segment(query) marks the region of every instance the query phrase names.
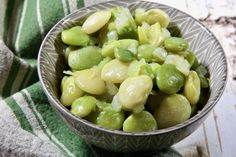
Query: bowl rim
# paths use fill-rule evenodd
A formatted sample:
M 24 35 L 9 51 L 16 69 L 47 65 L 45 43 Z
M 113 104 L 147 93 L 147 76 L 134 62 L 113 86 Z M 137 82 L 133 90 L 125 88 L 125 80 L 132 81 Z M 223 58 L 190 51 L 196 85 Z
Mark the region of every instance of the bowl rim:
M 99 5 L 103 5 L 107 3 L 112 3 L 117 2 L 114 0 L 110 0 L 108 1 L 99 3 L 88 6 L 83 7 L 79 9 L 74 12 L 67 15 L 57 22 L 50 30 L 44 38 L 40 47 L 37 59 L 37 69 L 40 82 L 42 86 L 44 92 L 48 98 L 52 103 L 50 103 L 52 106 L 64 113 L 72 119 L 77 122 L 83 123 L 83 124 L 96 130 L 97 130 L 108 133 L 123 136 L 147 136 L 166 134 L 175 131 L 183 129 L 196 122 L 200 119 L 206 116 L 218 102 L 222 96 L 226 87 L 226 85 L 228 81 L 228 64 L 226 58 L 226 54 L 221 44 L 213 33 L 205 26 L 198 20 L 191 15 L 171 6 L 155 2 L 140 0 L 142 1 L 134 0 L 128 0 L 124 2 L 128 5 L 130 5 L 134 3 L 140 3 L 144 2 L 146 3 L 155 4 L 173 9 L 191 18 L 203 29 L 212 37 L 217 44 L 221 50 L 224 57 L 225 76 L 223 80 L 223 84 L 221 88 L 219 90 L 220 92 L 216 95 L 217 97 L 213 102 L 206 106 L 198 113 L 186 121 L 171 127 L 145 132 L 139 132 L 135 133 L 125 132 L 121 130 L 113 130 L 101 127 L 97 125 L 82 118 L 77 117 L 71 113 L 68 109 L 61 104 L 59 100 L 55 100 L 47 88 L 41 74 L 41 56 L 44 45 L 46 43 L 47 39 L 58 25 L 69 19 L 69 17 L 75 14 L 77 14 L 85 9 L 87 9 L 95 7 Z

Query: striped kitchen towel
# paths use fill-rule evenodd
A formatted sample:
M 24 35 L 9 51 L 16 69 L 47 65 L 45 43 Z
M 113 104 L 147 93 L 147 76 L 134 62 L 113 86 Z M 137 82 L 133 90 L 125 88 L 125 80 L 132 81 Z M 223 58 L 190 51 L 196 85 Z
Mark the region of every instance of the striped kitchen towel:
M 102 1 L 100 0 L 41 0 L 1 0 L 0 13 L 0 101 L 0 157 L 19 156 L 57 157 L 64 156 L 76 156 L 80 157 L 101 156 L 137 156 L 137 154 L 121 154 L 109 152 L 101 149 L 92 147 L 67 127 L 62 120 L 51 107 L 38 81 L 36 66 L 36 59 L 40 45 L 46 34 L 53 25 L 63 17 L 68 14 L 85 5 L 93 4 Z M 182 156 L 172 149 L 162 151 L 150 154 L 140 154 L 143 156 L 160 156 L 165 157 Z

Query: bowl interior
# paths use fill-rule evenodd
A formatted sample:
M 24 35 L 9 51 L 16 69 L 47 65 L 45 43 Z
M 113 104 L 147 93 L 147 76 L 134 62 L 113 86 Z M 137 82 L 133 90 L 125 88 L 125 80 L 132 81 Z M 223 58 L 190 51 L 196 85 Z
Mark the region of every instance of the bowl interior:
M 81 25 L 81 21 L 94 12 L 98 10 L 120 6 L 128 7 L 132 12 L 137 8 L 142 8 L 146 9 L 157 8 L 164 10 L 169 15 L 171 23 L 168 28 L 174 36 L 181 36 L 189 42 L 190 47 L 189 49 L 195 53 L 201 64 L 202 64 L 208 68 L 210 75 L 210 96 L 208 101 L 204 108 L 196 115 L 189 120 L 176 126 L 165 129 L 164 131 L 170 131 L 182 127 L 191 123 L 207 113 L 212 109 L 222 94 L 227 80 L 227 67 L 226 58 L 223 50 L 219 43 L 216 39 L 214 35 L 194 18 L 181 11 L 171 7 L 152 2 L 138 1 L 134 2 L 126 1 L 111 1 L 104 3 L 102 3 L 81 9 L 67 16 L 57 23 L 49 32 L 41 45 L 38 61 L 38 69 L 40 80 L 46 94 L 54 103 L 56 108 L 65 112 L 79 121 L 84 121 L 83 119 L 77 118 L 70 113 L 59 101 L 60 93 L 60 82 L 63 75 L 63 71 L 67 67 L 64 59 L 63 52 L 65 45 L 62 43 L 60 34 L 62 30 L 66 29 L 79 24 Z M 158 130 L 152 133 L 164 132 L 162 130 Z M 100 128 L 92 124 L 88 124 L 94 127 Z M 129 134 L 121 131 L 119 132 L 123 134 Z M 110 131 L 107 129 L 103 129 L 105 131 Z

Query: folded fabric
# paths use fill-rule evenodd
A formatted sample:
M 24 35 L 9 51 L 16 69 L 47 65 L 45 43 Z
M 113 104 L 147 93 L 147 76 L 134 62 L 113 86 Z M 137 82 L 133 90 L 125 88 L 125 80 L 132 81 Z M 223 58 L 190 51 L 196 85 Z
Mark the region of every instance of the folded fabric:
M 64 16 L 87 4 L 101 2 L 101 0 L 94 1 L 94 0 L 64 0 L 53 1 L 43 0 L 25 0 L 21 1 L 15 0 L 4 0 L 2 8 L 4 21 L 3 29 L 3 33 L 0 38 L 0 52 L 0 100 L 0 112 L 0 156 L 58 156 L 77 156 L 81 157 L 100 156 L 137 156 L 137 154 L 126 154 L 116 153 L 93 147 L 88 144 L 71 130 L 66 125 L 63 121 L 51 107 L 38 81 L 37 70 L 37 64 L 36 60 L 41 42 L 46 34 L 52 26 Z M 160 156 L 165 157 L 182 156 L 173 149 L 168 149 L 160 152 L 139 153 L 138 156 Z

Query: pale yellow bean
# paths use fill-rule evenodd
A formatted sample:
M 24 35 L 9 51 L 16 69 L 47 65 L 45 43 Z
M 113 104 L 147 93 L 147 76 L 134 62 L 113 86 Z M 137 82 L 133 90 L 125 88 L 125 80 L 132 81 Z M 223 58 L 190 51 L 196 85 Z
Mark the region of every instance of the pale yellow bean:
M 159 9 L 151 9 L 145 12 L 143 9 L 137 9 L 135 15 L 135 19 L 136 23 L 140 25 L 144 22 L 146 22 L 150 25 L 155 24 L 156 22 L 160 23 L 161 27 L 166 28 L 169 24 L 170 20 L 168 14 L 167 14 L 163 11 Z
M 150 26 L 150 28 L 148 32 L 148 35 L 149 43 L 153 46 L 159 47 L 161 40 L 160 41 L 161 30 L 161 26 L 158 22 Z
M 107 82 L 116 83 L 122 83 L 128 76 L 128 74 L 127 73 L 129 64 L 127 63 L 122 62 L 117 59 L 113 59 L 113 60 L 104 65 L 104 66 L 101 73 L 101 78 Z
M 148 37 L 143 27 L 139 26 L 138 26 L 137 30 L 138 32 L 138 36 L 140 44 L 148 44 L 149 40 L 148 42 Z
M 61 81 L 61 83 L 60 87 L 61 91 L 62 91 L 65 85 L 65 82 L 69 76 L 64 76 Z
M 145 21 L 150 24 L 154 24 L 154 23 L 158 22 L 160 23 L 162 27 L 166 28 L 169 24 L 170 20 L 168 15 L 163 11 L 159 9 L 151 9 L 146 12 L 147 14 Z
M 75 82 L 77 86 L 78 86 L 84 91 L 88 93 L 96 95 L 100 95 L 104 93 L 106 91 L 106 87 L 105 82 L 101 79 L 100 70 L 96 67 L 92 67 L 94 68 L 87 69 L 73 73 L 73 75 L 75 78 Z
M 143 75 L 139 75 L 141 76 L 131 77 L 127 78 L 120 86 L 119 93 L 118 91 L 119 98 L 123 108 L 126 110 L 130 110 L 136 112 L 138 112 L 145 108 L 144 107 L 144 106 L 148 96 L 151 91 L 153 84 L 152 80 L 149 76 Z
M 61 84 L 61 86 L 62 94 L 60 99 L 63 105 L 66 106 L 70 106 L 74 100 L 82 96 L 84 93 L 75 83 L 74 77 L 72 76 L 69 77 L 65 76 L 62 81 Z
M 99 30 L 108 22 L 111 17 L 111 11 L 109 10 L 104 10 L 96 12 L 88 17 L 84 23 L 83 22 L 82 28 L 87 34 L 91 34 L 98 31 Z
M 197 73 L 194 71 L 190 71 L 189 74 L 186 79 L 184 86 L 184 90 L 183 94 L 188 100 L 192 106 L 194 106 L 198 103 L 200 96 L 200 92 L 201 88 L 200 84 L 200 80 Z
M 191 112 L 191 106 L 187 99 L 182 95 L 180 94 L 173 94 L 171 95 L 166 95 L 162 101 L 161 101 L 160 105 L 156 108 L 154 112 L 154 116 L 157 122 L 158 127 L 161 129 L 173 126 L 183 122 L 190 118 Z

